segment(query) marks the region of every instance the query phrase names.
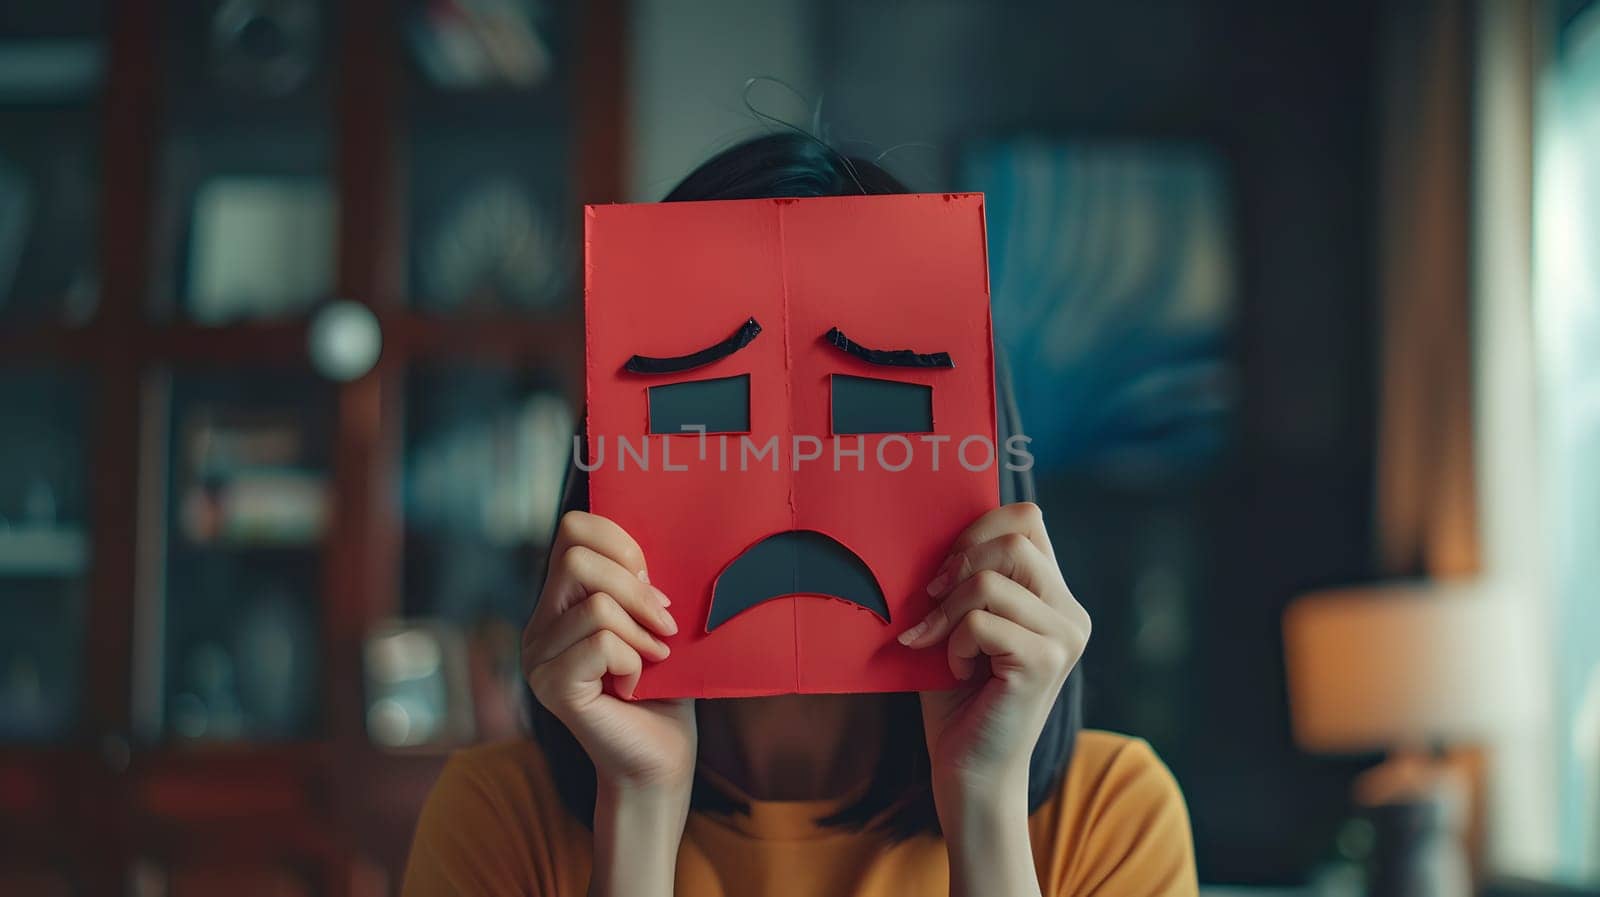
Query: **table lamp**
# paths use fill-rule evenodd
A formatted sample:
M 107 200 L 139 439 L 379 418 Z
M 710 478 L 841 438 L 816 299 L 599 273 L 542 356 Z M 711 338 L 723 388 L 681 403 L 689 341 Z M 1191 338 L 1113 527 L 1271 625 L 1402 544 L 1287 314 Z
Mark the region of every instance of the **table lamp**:
M 1470 786 L 1439 760 L 1445 747 L 1485 744 L 1519 719 L 1516 622 L 1510 602 L 1491 595 L 1476 583 L 1426 581 L 1329 590 L 1302 596 L 1291 603 L 1283 616 L 1286 663 L 1294 737 L 1305 751 L 1330 754 L 1388 753 L 1387 761 L 1357 779 L 1354 798 L 1377 821 L 1401 833 L 1380 831 L 1374 854 L 1375 876 L 1372 893 L 1450 895 L 1469 893 L 1471 883 L 1460 838 L 1468 811 Z

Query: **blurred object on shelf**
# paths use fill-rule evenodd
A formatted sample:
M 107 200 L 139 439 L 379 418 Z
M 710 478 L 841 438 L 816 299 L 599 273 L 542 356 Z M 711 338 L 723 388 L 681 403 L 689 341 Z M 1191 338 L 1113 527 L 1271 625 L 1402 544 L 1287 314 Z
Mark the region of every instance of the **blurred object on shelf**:
M 443 89 L 461 90 L 503 85 L 515 88 L 528 88 L 545 81 L 553 65 L 550 49 L 540 32 L 541 4 L 527 0 L 423 0 L 412 11 L 406 31 L 416 63 L 429 83 Z
M 338 382 L 346 382 L 357 379 L 372 369 L 381 355 L 383 339 L 379 320 L 368 307 L 350 300 L 336 300 L 325 305 L 315 313 L 308 336 L 308 354 L 315 369 L 325 377 Z
M 428 433 L 413 452 L 407 475 L 408 521 L 420 529 L 440 533 L 477 534 L 496 546 L 547 542 L 553 531 L 573 436 L 573 412 L 563 397 L 553 392 L 537 392 L 513 403 L 501 403 L 486 415 L 453 420 Z M 483 412 L 481 397 L 462 396 L 462 406 L 478 405 Z
M 0 103 L 38 103 L 83 101 L 93 95 L 104 78 L 104 54 L 100 41 L 90 39 L 21 40 L 0 40 Z
M 324 471 L 309 466 L 307 439 L 303 423 L 291 412 L 264 412 L 201 404 L 192 409 L 183 424 L 183 478 L 179 488 L 182 531 L 193 543 L 307 545 L 321 539 L 328 515 L 327 477 Z
M 80 579 L 14 578 L 8 571 L 0 585 L 0 614 L 8 623 L 0 629 L 0 742 L 36 742 L 58 740 L 69 734 L 77 716 L 82 657 L 83 595 Z
M 83 438 L 84 393 L 71 380 L 45 373 L 10 373 L 0 379 L 0 445 L 0 577 L 76 577 L 82 575 L 87 560 Z
M 206 181 L 195 195 L 189 261 L 188 311 L 194 320 L 204 324 L 220 324 L 239 319 L 283 317 L 305 309 L 331 292 L 333 279 L 335 204 L 327 183 L 318 177 L 223 176 Z
M 71 696 L 57 693 L 51 686 L 58 683 L 46 682 L 41 666 L 41 657 L 26 648 L 17 648 L 0 653 L 0 741 L 25 741 L 49 738 L 64 732 L 66 727 L 65 703 Z
M 314 0 L 220 0 L 212 17 L 210 32 L 210 69 L 219 82 L 234 89 L 262 96 L 285 96 L 306 84 L 320 55 L 321 28 L 319 11 Z
M 93 231 L 96 215 L 90 143 L 92 132 L 33 126 L 17 122 L 18 127 L 29 129 L 26 137 L 7 144 L 8 157 L 0 157 L 0 313 L 12 318 L 52 318 L 75 324 L 89 320 L 97 300 Z
M 237 739 L 244 733 L 243 713 L 240 707 L 233 657 L 221 644 L 208 641 L 197 645 L 188 654 L 181 675 L 184 690 L 173 697 L 169 710 L 171 730 L 180 737 L 188 739 Z
M 502 176 L 487 176 L 456 197 L 428 235 L 421 259 L 422 289 L 431 309 L 459 312 L 462 308 L 506 306 L 525 309 L 547 307 L 559 302 L 565 282 L 565 262 L 556 233 L 529 190 L 518 179 Z
M 13 523 L 0 518 L 0 576 L 35 577 L 69 577 L 81 575 L 87 567 L 88 552 L 86 535 L 81 528 L 47 524 Z
M 318 680 L 319 659 L 315 654 L 315 619 L 297 602 L 293 593 L 282 585 L 262 584 L 240 614 L 232 635 L 234 655 L 237 659 L 239 704 L 251 730 L 266 733 L 306 731 L 314 705 L 311 694 Z
M 7 621 L 0 629 L 0 741 L 50 741 L 68 735 L 77 717 L 82 663 L 84 584 L 89 558 L 86 522 L 84 391 L 78 380 L 48 372 L 6 372 L 0 378 L 0 619 Z
M 474 738 L 474 701 L 466 637 L 453 625 L 425 620 L 398 620 L 379 625 L 365 639 L 363 654 L 366 685 L 366 729 L 373 743 L 390 748 L 459 745 Z
M 314 623 L 290 591 L 280 585 L 261 585 L 224 629 L 211 634 L 216 637 L 196 641 L 184 654 L 175 691 L 169 703 L 169 729 L 178 736 L 192 740 L 268 739 L 299 734 L 310 728 L 318 661 L 314 654 Z
M 1185 144 L 1018 140 L 981 146 L 965 158 L 965 186 L 986 193 L 996 341 L 1008 353 L 1017 399 L 1041 471 L 1070 470 L 1142 483 L 1210 468 L 1224 452 L 1237 397 L 1230 341 L 1238 294 L 1229 179 L 1220 156 L 1209 147 Z

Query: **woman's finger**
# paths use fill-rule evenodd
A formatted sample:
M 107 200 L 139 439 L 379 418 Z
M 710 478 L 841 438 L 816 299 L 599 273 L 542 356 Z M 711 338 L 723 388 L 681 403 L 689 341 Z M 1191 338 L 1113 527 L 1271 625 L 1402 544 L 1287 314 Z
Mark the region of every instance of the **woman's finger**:
M 1066 648 L 1045 636 L 1027 629 L 1017 623 L 986 610 L 975 610 L 964 616 L 953 629 L 947 645 L 947 659 L 952 672 L 958 679 L 969 680 L 977 669 L 976 660 L 980 655 L 988 658 L 990 668 L 995 678 L 1006 679 L 1024 675 L 1042 682 L 1064 677 L 1071 666 Z
M 614 561 L 645 582 L 649 581 L 643 551 L 634 539 L 619 525 L 608 518 L 587 512 L 575 510 L 562 514 L 551 551 L 551 557 L 560 557 L 569 547 L 584 546 Z
M 559 578 L 558 590 L 547 586 L 545 599 L 554 601 L 538 627 L 530 626 L 530 630 L 541 631 L 550 627 L 555 619 L 593 594 L 602 592 L 608 594 L 632 617 L 658 635 L 669 636 L 677 633 L 677 625 L 666 609 L 665 597 L 658 589 L 643 581 L 617 562 L 584 545 L 577 545 L 567 549 L 555 559 L 552 575 Z
M 934 644 L 948 636 L 958 623 L 975 611 L 984 611 L 1006 619 L 1030 631 L 1054 638 L 1067 638 L 1068 624 L 1066 618 L 1041 600 L 1032 592 L 1014 580 L 993 570 L 982 570 L 968 578 L 954 588 L 946 599 L 938 604 L 917 624 L 908 629 L 899 636 L 901 643 L 912 648 L 923 648 Z
M 936 598 L 942 597 L 968 578 L 983 570 L 991 570 L 1016 582 L 1053 607 L 1066 612 L 1068 603 L 1075 604 L 1054 560 L 1042 552 L 1033 541 L 1021 533 L 1011 532 L 954 553 L 941 570 L 926 586 L 928 593 Z
M 529 677 L 530 686 L 542 704 L 566 722 L 570 712 L 581 708 L 601 695 L 604 689 L 604 678 L 608 675 L 614 678 L 618 695 L 631 699 L 643 665 L 640 655 L 611 630 L 600 630 L 575 644 L 551 660 L 534 668 Z
M 524 663 L 530 668 L 548 662 L 574 645 L 599 631 L 612 631 L 645 659 L 656 661 L 664 660 L 670 652 L 667 645 L 646 630 L 609 594 L 599 591 L 566 611 L 544 630 L 533 635 L 523 650 Z
M 951 547 L 951 555 L 1009 533 L 1018 533 L 1028 538 L 1047 556 L 1053 556 L 1040 507 L 1032 502 L 1017 502 L 996 508 L 982 515 L 957 537 Z
M 619 525 L 605 517 L 581 511 L 569 511 L 562 516 L 550 551 L 551 565 L 530 624 L 537 623 L 541 626 L 587 596 L 588 592 L 573 581 L 571 574 L 561 562 L 574 548 L 583 548 L 601 555 L 616 563 L 642 582 L 649 583 L 643 553 L 635 540 Z M 663 605 L 670 604 L 665 595 L 657 592 Z

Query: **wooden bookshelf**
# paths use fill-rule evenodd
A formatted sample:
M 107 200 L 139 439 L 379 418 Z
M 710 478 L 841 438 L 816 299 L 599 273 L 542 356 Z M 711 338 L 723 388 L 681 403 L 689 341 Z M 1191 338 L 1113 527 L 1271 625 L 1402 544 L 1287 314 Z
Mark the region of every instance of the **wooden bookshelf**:
M 171 378 L 251 371 L 315 374 L 306 349 L 311 315 L 211 327 L 155 312 L 153 266 L 163 263 L 152 244 L 166 128 L 172 9 L 157 0 L 108 1 L 101 115 L 98 227 L 99 304 L 84 324 L 0 321 L 0 377 L 13 368 L 67 370 L 86 379 L 88 564 L 85 583 L 81 712 L 70 737 L 53 742 L 0 745 L 0 892 L 11 894 L 314 894 L 335 896 L 395 893 L 414 817 L 445 753 L 395 753 L 374 747 L 366 731 L 361 662 L 363 637 L 378 622 L 401 613 L 405 526 L 397 498 L 405 451 L 407 378 L 426 365 L 463 364 L 545 372 L 576 405 L 581 389 L 582 326 L 577 292 L 550 311 L 443 314 L 415 300 L 407 274 L 407 110 L 443 106 L 437 99 L 409 103 L 401 2 L 344 0 L 330 29 L 332 155 L 327 170 L 337 198 L 334 297 L 359 303 L 374 312 L 383 336 L 381 357 L 369 372 L 350 382 L 320 381 L 330 398 L 330 515 L 321 539 L 316 594 L 319 723 L 316 737 L 273 741 L 176 739 L 140 719 L 158 703 L 160 636 L 173 447 L 167 433 Z M 573 43 L 554 49 L 569 60 L 565 120 L 549 123 L 570 133 L 567 209 L 578 233 L 581 203 L 620 200 L 623 98 L 623 4 L 618 0 L 558 4 L 575 23 Z M 502 89 L 472 100 L 468 114 L 492 120 L 493 103 L 515 102 L 517 93 Z

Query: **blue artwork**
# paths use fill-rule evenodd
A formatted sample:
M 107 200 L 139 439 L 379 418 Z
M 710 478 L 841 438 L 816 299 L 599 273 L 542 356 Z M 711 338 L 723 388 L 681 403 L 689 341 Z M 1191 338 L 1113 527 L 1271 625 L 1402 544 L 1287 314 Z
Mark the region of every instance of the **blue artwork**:
M 1122 144 L 1020 140 L 981 145 L 964 159 L 965 187 L 986 193 L 995 336 L 1009 360 L 1022 417 L 1040 473 L 1066 472 L 1150 482 L 1191 475 L 1212 467 L 1226 446 L 1236 394 L 1229 345 L 1237 291 L 1229 198 L 1223 161 L 1208 148 L 1187 144 Z

